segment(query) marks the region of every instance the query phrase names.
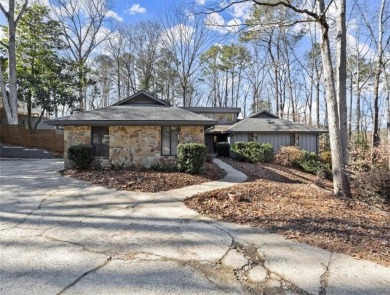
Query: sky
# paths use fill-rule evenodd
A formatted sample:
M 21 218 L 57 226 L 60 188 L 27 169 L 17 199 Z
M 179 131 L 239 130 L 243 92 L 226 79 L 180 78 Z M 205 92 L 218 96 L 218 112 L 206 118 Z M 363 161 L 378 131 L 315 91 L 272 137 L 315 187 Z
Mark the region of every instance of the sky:
M 136 1 L 122 0 L 113 0 L 112 16 L 116 19 L 122 23 L 130 23 L 157 18 L 161 16 L 173 6 L 191 6 L 198 2 L 202 3 L 205 1 L 199 0 L 140 0 Z M 4 15 L 0 12 L 0 24 L 5 24 L 5 20 Z M 8 0 L 0 0 L 1 3 L 7 4 Z M 28 2 L 32 2 L 31 0 Z
M 119 0 L 115 0 L 113 10 L 119 17 L 123 23 L 131 23 L 160 17 L 173 6 L 179 5 L 180 6 L 190 6 L 194 5 L 195 0 L 147 0 L 139 1 Z

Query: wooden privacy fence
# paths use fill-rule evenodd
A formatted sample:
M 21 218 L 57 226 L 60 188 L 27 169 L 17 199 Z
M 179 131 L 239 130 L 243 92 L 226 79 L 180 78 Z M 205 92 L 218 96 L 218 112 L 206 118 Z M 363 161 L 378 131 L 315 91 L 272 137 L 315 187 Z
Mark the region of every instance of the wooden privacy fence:
M 32 131 L 27 129 L 23 126 L 16 126 L 0 125 L 0 142 L 2 143 L 27 147 L 45 149 L 54 152 L 64 152 L 64 134 L 57 134 L 55 130 L 38 130 Z

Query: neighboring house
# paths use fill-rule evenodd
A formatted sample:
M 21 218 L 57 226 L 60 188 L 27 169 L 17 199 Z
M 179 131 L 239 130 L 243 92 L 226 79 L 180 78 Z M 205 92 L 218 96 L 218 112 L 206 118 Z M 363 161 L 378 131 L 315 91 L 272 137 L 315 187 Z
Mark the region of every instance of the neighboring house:
M 21 105 L 19 106 L 18 107 L 18 125 L 22 125 L 28 128 L 28 116 L 26 104 L 22 103 L 17 103 Z M 0 125 L 8 125 L 7 119 L 4 106 L 3 105 L 3 99 L 4 98 L 0 97 Z M 40 113 L 40 110 L 34 108 L 33 110 L 32 108 L 31 121 L 34 127 L 37 122 L 38 122 Z M 53 127 L 43 123 L 43 121 L 40 121 L 37 126 L 37 129 L 53 129 Z M 44 119 L 46 118 L 41 118 Z
M 328 131 L 281 119 L 275 115 L 267 111 L 260 111 L 227 128 L 224 132 L 228 133 L 230 136 L 230 143 L 241 141 L 245 142 L 252 141 L 256 141 L 262 143 L 270 143 L 273 147 L 274 152 L 277 152 L 281 146 L 296 146 L 307 151 L 319 153 L 319 134 L 328 132 Z
M 205 129 L 217 124 L 217 121 L 195 113 L 179 108 L 170 106 L 167 102 L 161 100 L 143 91 L 141 91 L 129 97 L 108 107 L 85 112 L 46 121 L 46 124 L 64 126 L 65 158 L 66 160 L 68 147 L 78 144 L 90 144 L 94 146 L 96 155 L 102 160 L 103 164 L 110 162 L 132 166 L 143 166 L 148 167 L 157 162 L 163 163 L 177 155 L 177 144 L 182 143 L 205 143 Z M 65 161 L 65 167 L 69 164 Z
M 209 107 L 183 107 L 183 109 L 199 114 L 203 115 L 207 117 L 218 121 L 217 125 L 207 129 L 205 132 L 205 143 L 207 146 L 210 153 L 215 153 L 215 144 L 218 142 L 228 142 L 229 134 L 225 132 L 230 126 L 234 124 L 238 121 L 238 117 L 241 110 L 240 108 Z

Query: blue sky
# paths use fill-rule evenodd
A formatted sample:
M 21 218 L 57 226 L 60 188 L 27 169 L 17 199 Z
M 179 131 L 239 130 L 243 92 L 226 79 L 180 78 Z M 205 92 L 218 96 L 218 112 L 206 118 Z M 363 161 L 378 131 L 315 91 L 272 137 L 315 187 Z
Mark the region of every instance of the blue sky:
M 113 0 L 113 10 L 118 16 L 118 20 L 122 20 L 121 23 L 130 23 L 137 22 L 142 20 L 153 19 L 160 17 L 169 9 L 174 6 L 191 6 L 195 4 L 196 0 L 140 0 L 136 1 L 122 0 Z M 6 24 L 5 20 L 4 15 L 0 12 L 0 24 Z M 5 3 L 9 1 L 8 0 L 6 1 L 0 1 Z
M 119 0 L 115 0 L 113 10 L 123 21 L 123 23 L 131 23 L 143 20 L 158 18 L 162 16 L 163 14 L 174 6 L 191 6 L 195 4 L 195 0 L 149 0 L 139 1 Z

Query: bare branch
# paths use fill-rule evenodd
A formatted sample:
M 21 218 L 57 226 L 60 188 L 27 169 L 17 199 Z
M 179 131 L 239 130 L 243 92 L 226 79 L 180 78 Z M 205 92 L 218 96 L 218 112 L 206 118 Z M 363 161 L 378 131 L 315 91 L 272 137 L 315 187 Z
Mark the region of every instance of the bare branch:
M 28 5 L 28 0 L 25 0 L 25 1 L 15 21 L 15 24 L 17 24 L 20 20 L 24 13 Z

